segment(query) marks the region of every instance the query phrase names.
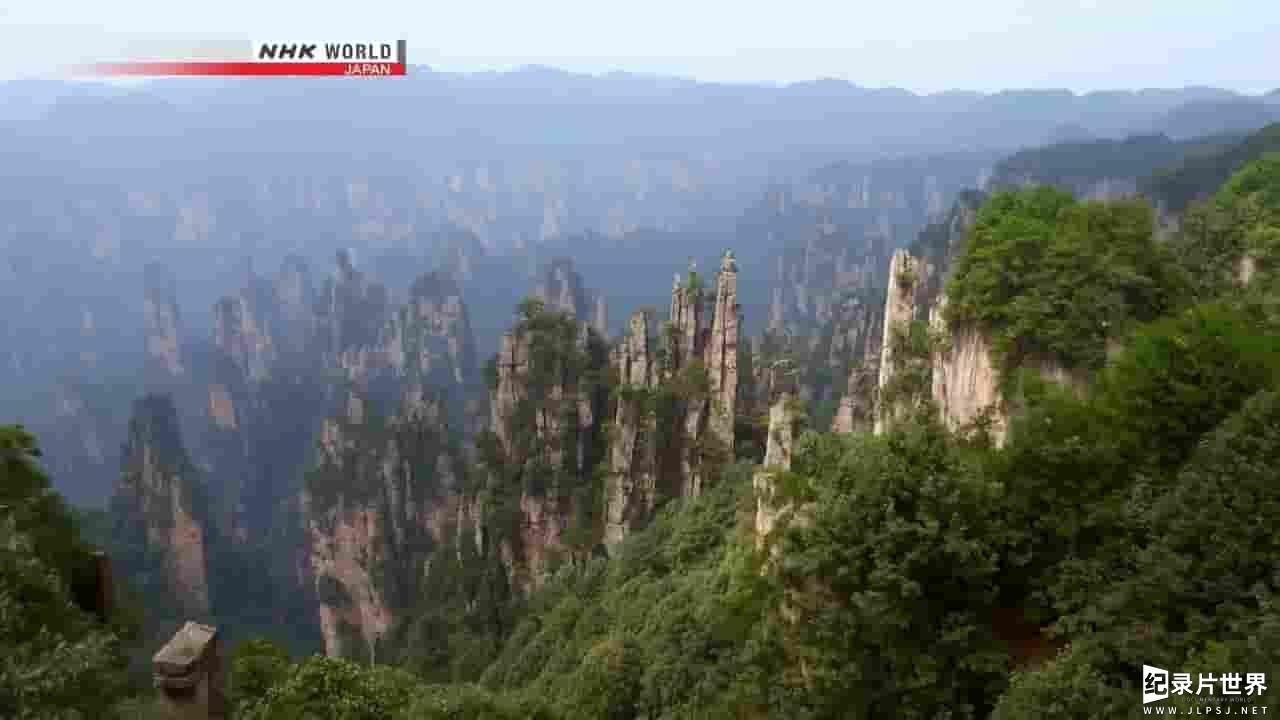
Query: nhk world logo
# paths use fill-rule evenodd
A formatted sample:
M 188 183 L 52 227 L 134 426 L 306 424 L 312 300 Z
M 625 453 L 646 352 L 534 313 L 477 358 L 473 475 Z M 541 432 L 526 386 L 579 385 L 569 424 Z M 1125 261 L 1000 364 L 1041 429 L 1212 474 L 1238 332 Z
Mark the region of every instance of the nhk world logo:
M 1181 700 L 1184 704 L 1177 706 L 1143 707 L 1145 715 L 1265 715 L 1268 707 L 1251 704 L 1267 689 L 1265 673 L 1225 673 L 1219 676 L 1209 673 L 1199 673 L 1194 683 L 1190 673 L 1172 673 L 1157 667 L 1142 665 L 1143 705 L 1167 699 Z

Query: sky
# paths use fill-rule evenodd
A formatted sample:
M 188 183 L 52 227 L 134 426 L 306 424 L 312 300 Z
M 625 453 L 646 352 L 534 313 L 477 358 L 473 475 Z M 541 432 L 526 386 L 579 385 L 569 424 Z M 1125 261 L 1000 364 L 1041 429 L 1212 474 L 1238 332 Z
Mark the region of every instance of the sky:
M 416 2 L 241 0 L 196 3 L 165 0 L 0 0 L 0 78 L 48 73 L 56 58 L 101 59 L 125 39 L 221 38 L 215 42 L 408 40 L 410 62 L 455 71 L 498 70 L 534 64 L 592 73 L 621 70 L 726 82 L 785 83 L 835 77 L 866 87 L 899 87 L 923 93 L 954 89 L 988 91 L 1017 88 L 1065 88 L 1077 91 L 1209 85 L 1255 94 L 1280 87 L 1280 0 L 965 0 L 941 2 L 914 0 L 770 0 L 634 0 L 605 2 L 581 0 L 420 0 Z

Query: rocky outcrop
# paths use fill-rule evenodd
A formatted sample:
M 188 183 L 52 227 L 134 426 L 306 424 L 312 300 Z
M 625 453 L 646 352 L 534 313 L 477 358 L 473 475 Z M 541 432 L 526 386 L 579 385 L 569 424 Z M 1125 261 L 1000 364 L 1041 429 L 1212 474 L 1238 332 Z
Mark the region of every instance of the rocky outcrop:
M 974 327 L 950 328 L 945 321 L 946 299 L 944 294 L 931 312 L 930 324 L 935 336 L 946 338 L 946 342 L 933 349 L 931 396 L 937 406 L 943 422 L 953 430 L 972 426 L 976 422 L 986 422 L 993 441 L 1001 445 L 1005 437 L 1008 419 L 1000 390 L 1000 373 L 995 361 L 987 334 Z
M 727 251 L 723 257 L 717 283 L 711 331 L 705 352 L 710 384 L 710 413 L 708 429 L 731 458 L 734 450 L 734 425 L 738 384 L 737 358 L 739 335 L 739 306 L 737 302 L 737 267 L 732 251 Z
M 501 555 L 512 584 L 527 591 L 538 585 L 544 577 L 550 558 L 561 550 L 562 536 L 593 500 L 582 495 L 582 489 L 590 485 L 593 469 L 604 460 L 605 442 L 602 419 L 605 412 L 605 386 L 596 379 L 603 376 L 608 359 L 602 340 L 587 326 L 565 314 L 529 306 L 510 333 L 505 334 L 490 383 L 491 430 L 494 443 L 481 443 L 480 460 L 492 492 L 505 497 L 494 509 L 506 515 L 484 530 L 490 547 Z
M 988 335 L 973 327 L 950 327 L 946 321 L 946 299 L 942 289 L 954 260 L 962 250 L 963 241 L 985 196 L 979 192 L 963 192 L 949 214 L 924 230 L 913 247 L 918 255 L 905 250 L 895 253 L 889 266 L 877 391 L 885 401 L 878 403 L 874 432 L 883 432 L 906 410 L 928 400 L 936 407 L 944 424 L 956 431 L 983 423 L 997 444 L 1004 440 L 1007 423 L 1007 407 L 1000 395 L 1000 376 Z
M 251 382 L 259 382 L 268 378 L 278 356 L 277 335 L 282 334 L 284 321 L 280 316 L 275 294 L 271 286 L 263 282 L 250 271 L 245 285 L 237 295 L 221 299 L 214 307 L 214 346 L 239 369 L 239 373 Z
M 669 359 L 666 369 L 666 380 L 675 380 L 686 368 L 689 374 L 696 374 L 696 363 L 701 363 L 705 337 L 702 326 L 703 295 L 697 275 L 690 271 L 690 287 L 681 287 L 678 278 L 673 288 L 668 340 L 666 349 Z M 700 487 L 698 442 L 705 426 L 707 400 L 704 388 L 692 388 L 684 399 L 680 460 L 681 495 L 696 496 Z
M 285 258 L 274 280 L 273 289 L 276 305 L 276 313 L 281 322 L 274 344 L 285 358 L 294 357 L 308 351 L 316 330 L 315 304 L 316 292 L 308 265 L 303 258 L 291 255 Z
M 798 486 L 787 482 L 798 478 L 787 476 L 791 469 L 793 453 L 805 423 L 805 407 L 794 392 L 794 370 L 785 362 L 769 371 L 775 378 L 776 393 L 770 408 L 765 458 L 753 477 L 753 487 L 756 504 L 754 520 L 754 533 L 757 549 L 766 550 L 765 561 L 761 574 L 769 573 L 781 556 L 781 548 L 778 542 L 783 530 L 790 526 L 806 527 L 814 513 L 813 503 L 797 495 Z
M 845 391 L 832 423 L 831 431 L 844 434 L 857 433 L 869 433 L 874 430 L 876 409 L 876 394 L 878 379 L 878 358 L 858 365 L 850 373 Z
M 655 417 L 646 402 L 650 396 L 650 390 L 656 385 L 655 366 L 649 329 L 650 315 L 646 310 L 632 314 L 627 333 L 615 350 L 613 363 L 618 373 L 621 389 L 616 400 L 613 434 L 610 451 L 610 484 L 607 491 L 605 541 L 611 548 L 623 539 L 630 530 L 640 527 L 651 517 L 656 499 L 657 455 Z
M 161 556 L 166 588 L 185 612 L 199 615 L 209 612 L 209 591 L 207 579 L 206 544 L 205 488 L 182 443 L 177 413 L 170 398 L 162 395 L 149 395 L 135 402 L 122 462 L 122 471 L 113 500 L 113 512 L 120 539 Z
M 703 289 L 701 279 L 691 264 L 687 284 L 683 284 L 678 274 L 674 277 L 668 321 L 668 326 L 663 341 L 668 345 L 669 360 L 666 367 L 668 376 L 687 366 L 690 362 L 701 357 L 704 345 L 703 326 Z
M 884 386 L 894 371 L 891 337 L 894 328 L 912 322 L 916 313 L 914 288 L 918 281 L 919 262 L 905 250 L 898 250 L 892 257 L 889 267 L 885 307 L 885 315 L 879 372 L 879 385 Z
M 739 308 L 737 302 L 737 266 L 731 251 L 727 251 L 722 259 L 716 285 L 711 328 L 703 327 L 704 292 L 701 278 L 691 267 L 687 285 L 683 285 L 677 275 L 673 285 L 670 318 L 663 340 L 667 359 L 662 378 L 668 380 L 684 374 L 694 385 L 685 397 L 683 450 L 681 463 L 682 495 L 698 496 L 704 478 L 700 468 L 704 455 L 709 453 L 732 458 L 734 440 L 733 433 L 738 387 L 737 359 L 739 335 Z M 705 371 L 705 388 L 700 386 Z
M 474 409 L 466 400 L 480 385 L 468 313 L 456 281 L 447 273 L 427 273 L 412 283 L 406 304 L 384 315 L 383 290 L 340 262 L 339 275 L 325 291 L 325 339 L 343 380 L 331 406 L 333 413 L 321 423 L 319 458 L 308 476 L 302 504 L 310 575 L 315 584 L 321 633 L 327 653 L 348 655 L 368 652 L 401 611 L 409 607 L 435 547 L 459 542 L 460 524 L 468 522 L 473 533 L 480 530 L 475 501 L 463 486 L 466 459 L 462 443 Z
M 218 301 L 213 308 L 214 331 L 208 374 L 203 380 L 204 431 L 197 437 L 199 456 L 214 481 L 211 500 L 231 539 L 242 544 L 268 534 L 277 526 L 276 507 L 292 498 L 297 489 L 288 481 L 309 457 L 313 433 L 325 403 L 321 348 L 317 344 L 316 299 L 306 264 L 299 258 L 289 257 L 273 278 L 259 277 L 250 268 L 239 291 Z
M 533 288 L 531 296 L 541 301 L 547 310 L 563 313 L 577 321 L 587 325 L 602 338 L 608 335 L 607 301 L 602 293 L 588 289 L 576 269 L 573 260 L 569 258 L 557 258 L 547 263 Z
M 928 299 L 922 291 L 932 274 L 932 267 L 906 250 L 899 250 L 894 253 L 889 266 L 879 364 L 878 392 L 885 402 L 877 408 L 874 432 L 881 433 L 909 407 L 921 398 L 911 396 L 920 390 L 913 387 L 910 392 L 899 394 L 885 392 L 894 378 L 904 372 L 907 364 L 916 359 L 905 356 L 904 336 L 911 332 L 913 323 L 919 322 L 928 309 Z
M 522 399 L 524 394 L 524 379 L 528 371 L 528 345 L 514 332 L 507 332 L 502 338 L 500 350 L 496 359 L 496 379 L 491 391 L 490 407 L 491 411 L 490 428 L 504 449 L 513 446 L 507 418 L 514 418 L 517 405 Z
M 947 218 L 925 229 L 915 246 L 921 256 L 914 256 L 906 250 L 898 251 L 891 260 L 884 312 L 884 330 L 877 387 L 878 399 L 874 432 L 884 432 L 902 413 L 926 400 L 932 403 L 944 425 L 955 431 L 985 430 L 996 445 L 1005 443 L 1011 414 L 1019 398 L 1003 396 L 1002 369 L 992 348 L 990 333 L 975 326 L 949 324 L 946 315 L 947 300 L 943 288 L 954 259 L 961 251 L 964 237 L 973 224 L 984 195 L 964 192 Z M 1082 392 L 1087 381 L 1081 372 L 1070 370 L 1048 357 L 1032 363 L 1042 378 Z M 1109 354 L 1118 346 L 1112 341 Z
M 770 535 L 783 517 L 793 509 L 793 503 L 779 496 L 778 474 L 790 470 L 794 445 L 798 436 L 799 424 L 803 415 L 803 410 L 794 394 L 781 391 L 770 409 L 767 449 L 763 465 L 753 478 L 756 499 L 755 532 L 758 547 L 764 547 Z
M 658 338 L 650 338 L 651 313 L 645 310 L 632 315 L 627 333 L 613 350 L 612 363 L 620 384 L 615 397 L 606 500 L 606 544 L 613 546 L 630 532 L 647 524 L 661 498 L 699 495 L 707 473 L 704 464 L 732 459 L 739 390 L 739 306 L 737 302 L 737 265 L 731 252 L 725 252 L 717 279 L 711 328 L 701 326 L 704 297 L 701 278 L 692 268 L 685 283 L 677 276 L 672 289 L 670 317 Z
M 561 312 L 580 320 L 590 319 L 594 310 L 579 274 L 576 270 L 573 261 L 568 258 L 558 258 L 551 261 L 544 270 L 542 276 L 533 291 L 533 296 L 543 301 L 547 309 L 557 312 Z
M 162 266 L 153 263 L 146 266 L 144 273 L 145 372 L 148 380 L 163 387 L 186 375 L 188 364 L 183 345 L 183 329 L 177 301 L 176 280 L 172 273 Z
M 366 415 L 358 394 L 348 398 L 346 417 L 326 418 L 321 427 L 318 465 L 308 474 L 302 504 L 306 527 L 309 569 L 318 602 L 318 622 L 328 655 L 362 654 L 372 646 L 419 589 L 413 579 L 423 577 L 433 549 L 455 540 L 462 518 L 462 477 L 466 471 L 463 453 L 450 430 L 443 399 L 433 390 L 417 385 L 405 389 L 403 408 L 396 415 L 379 420 Z
M 326 366 L 341 369 L 352 382 L 364 382 L 381 367 L 384 357 L 378 346 L 384 325 L 389 316 L 389 297 L 385 287 L 355 268 L 349 252 L 341 251 L 336 256 L 337 272 L 325 283 L 317 303 L 318 347 L 323 354 Z
M 452 399 L 462 402 L 465 392 L 478 388 L 479 380 L 474 339 L 462 292 L 452 276 L 438 271 L 419 276 L 410 289 L 408 303 L 394 313 L 385 332 L 383 343 L 390 365 L 401 379 L 422 383 L 445 390 Z

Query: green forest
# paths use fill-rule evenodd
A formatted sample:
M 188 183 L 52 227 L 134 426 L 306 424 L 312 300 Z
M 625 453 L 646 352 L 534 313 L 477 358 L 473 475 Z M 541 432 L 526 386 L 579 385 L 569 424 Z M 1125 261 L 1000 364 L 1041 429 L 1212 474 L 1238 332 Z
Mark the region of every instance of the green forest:
M 989 332 L 1007 379 L 1017 380 L 1018 408 L 1001 447 L 983 433 L 950 432 L 927 401 L 881 435 L 804 432 L 779 487 L 804 516 L 757 546 L 752 462 L 723 463 L 700 497 L 665 504 L 652 523 L 608 553 L 577 553 L 497 624 L 470 625 L 456 618 L 436 620 L 448 642 L 409 642 L 387 665 L 318 656 L 297 657 L 263 639 L 228 648 L 229 709 L 237 720 L 514 718 L 651 720 L 685 718 L 1111 718 L 1140 712 L 1142 665 L 1210 672 L 1280 673 L 1280 375 L 1280 154 L 1258 155 L 1188 208 L 1174 237 L 1156 240 L 1153 211 L 1146 201 L 1084 202 L 1051 187 L 998 192 L 985 199 L 947 280 L 950 320 Z M 17 718 L 149 718 L 154 690 L 127 667 L 139 633 L 127 607 L 106 620 L 95 615 L 74 591 L 91 558 L 73 514 L 50 488 L 32 435 L 10 426 L 0 434 L 0 714 Z M 550 346 L 533 348 L 534 363 L 594 383 L 604 352 L 595 347 L 576 366 Z M 1025 370 L 1048 358 L 1085 375 L 1086 389 L 1064 388 Z M 493 459 L 521 483 L 535 481 L 529 465 Z M 1199 196 L 1171 172 L 1157 182 L 1177 187 L 1177 198 Z M 1198 162 L 1215 178 L 1219 164 L 1187 160 L 1182 171 Z

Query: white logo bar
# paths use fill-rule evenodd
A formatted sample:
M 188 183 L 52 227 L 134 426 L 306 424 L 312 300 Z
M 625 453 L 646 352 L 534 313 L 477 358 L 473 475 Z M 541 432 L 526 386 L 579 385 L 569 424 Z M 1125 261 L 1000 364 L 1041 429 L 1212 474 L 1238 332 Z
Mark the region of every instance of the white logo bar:
M 252 59 L 256 62 L 287 63 L 319 63 L 404 62 L 402 42 L 393 40 L 368 42 L 327 42 L 319 41 L 297 42 L 254 42 Z

